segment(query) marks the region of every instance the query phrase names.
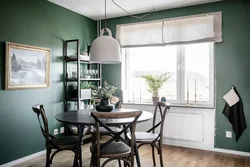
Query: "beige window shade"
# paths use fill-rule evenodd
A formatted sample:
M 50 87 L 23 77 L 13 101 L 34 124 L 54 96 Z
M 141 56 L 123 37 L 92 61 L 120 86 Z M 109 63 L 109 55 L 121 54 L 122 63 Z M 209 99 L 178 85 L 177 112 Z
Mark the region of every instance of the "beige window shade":
M 162 44 L 162 22 L 153 22 L 151 23 L 143 23 L 131 25 L 126 26 L 126 25 L 122 26 L 118 26 L 120 27 L 117 29 L 117 38 L 121 45 L 122 46 L 137 46 L 154 45 L 158 45 Z
M 120 43 L 122 47 L 150 46 L 159 45 L 184 44 L 203 42 L 222 42 L 222 12 L 217 12 L 215 13 L 205 14 L 185 17 L 163 20 L 151 22 L 147 22 L 135 24 L 123 25 L 117 25 L 116 38 Z

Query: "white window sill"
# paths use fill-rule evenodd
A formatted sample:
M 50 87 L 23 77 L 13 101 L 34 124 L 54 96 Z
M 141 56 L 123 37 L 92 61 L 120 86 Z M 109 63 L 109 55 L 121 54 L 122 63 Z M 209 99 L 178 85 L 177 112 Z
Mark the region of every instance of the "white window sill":
M 195 106 L 192 104 L 189 105 L 189 106 L 181 104 L 175 104 L 171 103 L 171 107 L 175 107 L 188 108 L 192 108 L 207 109 L 213 109 L 216 107 L 212 106 L 206 105 L 201 105 Z M 139 105 L 144 106 L 154 106 L 153 104 L 149 103 L 132 103 L 126 102 L 128 103 L 123 103 L 121 104 L 130 105 L 134 105 L 141 106 Z

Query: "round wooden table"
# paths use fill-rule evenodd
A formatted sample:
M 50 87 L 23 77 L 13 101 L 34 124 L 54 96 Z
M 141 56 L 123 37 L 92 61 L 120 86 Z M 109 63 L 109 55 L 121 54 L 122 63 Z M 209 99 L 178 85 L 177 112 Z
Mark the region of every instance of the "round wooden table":
M 75 154 L 74 162 L 73 166 L 75 167 L 78 166 L 77 159 L 78 156 L 80 152 L 81 142 L 83 135 L 83 130 L 85 125 L 95 125 L 95 121 L 90 115 L 91 112 L 98 112 L 91 109 L 85 109 L 83 110 L 78 110 L 65 112 L 57 114 L 55 117 L 58 121 L 68 124 L 70 124 L 77 125 L 79 128 L 77 150 Z M 132 122 L 134 118 L 128 118 L 124 119 L 106 119 L 101 121 L 108 125 L 113 126 L 125 125 Z M 153 114 L 147 111 L 143 111 L 141 115 L 137 121 L 138 123 L 142 122 L 147 121 L 153 117 Z M 119 108 L 121 109 L 116 109 L 111 112 L 129 112 L 138 111 L 138 109 L 129 109 Z M 138 151 L 136 146 L 135 153 L 137 162 L 137 166 L 140 167 L 140 161 Z

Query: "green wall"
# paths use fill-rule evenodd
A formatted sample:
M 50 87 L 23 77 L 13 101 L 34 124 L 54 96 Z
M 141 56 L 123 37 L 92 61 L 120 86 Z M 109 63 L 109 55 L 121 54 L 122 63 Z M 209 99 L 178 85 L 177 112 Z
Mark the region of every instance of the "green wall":
M 225 102 L 222 97 L 233 85 L 235 85 L 243 100 L 245 114 L 248 126 L 250 126 L 250 76 L 249 78 L 250 67 L 250 1 L 246 0 L 229 0 L 225 1 L 201 5 L 176 9 L 161 11 L 152 13 L 151 15 L 142 19 L 134 19 L 130 17 L 122 17 L 108 20 L 107 26 L 112 31 L 114 38 L 115 36 L 116 25 L 121 24 L 154 20 L 174 17 L 198 14 L 212 12 L 223 11 L 223 42 L 215 44 L 215 67 L 216 71 L 215 73 L 217 82 L 216 95 L 216 119 L 217 127 L 215 140 L 216 146 L 214 147 L 241 151 L 250 152 L 250 147 L 249 143 L 250 137 L 250 128 L 247 129 L 236 144 L 234 135 L 232 140 L 225 138 L 225 130 L 232 130 L 232 127 L 222 112 Z M 121 87 L 121 70 L 120 65 L 103 65 L 103 78 L 112 84 Z
M 1 2 L 0 9 L 0 18 L 1 22 L 0 31 L 0 111 L 0 165 L 23 157 L 43 150 L 45 149 L 45 140 L 41 133 L 36 116 L 33 112 L 31 108 L 34 104 L 41 103 L 45 105 L 50 127 L 51 130 L 63 126 L 53 117 L 58 113 L 64 111 L 64 95 L 63 72 L 63 41 L 69 39 L 80 39 L 82 50 L 86 45 L 90 45 L 96 37 L 96 21 L 87 18 L 63 8 L 45 0 L 6 0 Z M 30 45 L 49 48 L 51 49 L 51 62 L 50 87 L 45 89 L 8 90 L 3 90 L 4 86 L 5 44 L 6 41 Z

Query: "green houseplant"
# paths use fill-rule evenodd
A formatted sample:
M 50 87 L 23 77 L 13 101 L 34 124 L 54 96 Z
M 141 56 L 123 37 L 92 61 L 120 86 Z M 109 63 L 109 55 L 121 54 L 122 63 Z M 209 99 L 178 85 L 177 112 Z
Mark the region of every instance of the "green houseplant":
M 103 87 L 100 87 L 93 89 L 93 94 L 95 98 L 106 99 L 110 99 L 114 94 L 117 89 L 118 88 L 112 85 L 109 85 L 107 81 L 104 81 Z
M 170 77 L 169 73 L 167 72 L 165 73 L 163 73 L 159 75 L 154 75 L 150 74 L 142 75 L 141 77 L 146 80 L 146 81 L 148 85 L 148 89 L 147 89 L 152 95 L 152 99 L 154 106 L 158 100 L 159 102 L 159 91 L 164 83 L 166 83 Z
M 80 94 L 81 96 L 80 97 L 84 99 L 91 99 L 91 88 L 94 86 L 92 84 L 86 81 L 84 81 L 80 83 L 80 92 L 81 90 Z
M 114 109 L 114 105 L 110 104 L 110 98 L 112 98 L 114 94 L 117 89 L 118 88 L 112 85 L 109 85 L 107 81 L 104 81 L 103 87 L 99 87 L 95 89 L 93 89 L 93 92 L 92 92 L 95 99 L 101 99 L 100 104 L 96 106 L 96 110 L 98 111 L 102 111 L 107 112 L 112 111 Z

